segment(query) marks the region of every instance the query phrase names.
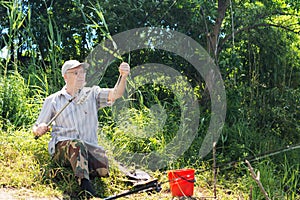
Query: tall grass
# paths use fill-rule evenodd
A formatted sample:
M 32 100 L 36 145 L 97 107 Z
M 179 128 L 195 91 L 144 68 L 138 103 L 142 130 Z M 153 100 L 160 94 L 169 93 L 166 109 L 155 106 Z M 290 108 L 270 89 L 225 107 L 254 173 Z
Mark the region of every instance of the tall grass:
M 47 8 L 47 18 L 42 18 L 43 23 L 45 27 L 47 27 L 46 31 L 49 47 L 47 57 L 43 58 L 44 60 L 48 61 L 48 68 L 47 73 L 51 75 L 51 79 L 49 79 L 50 85 L 56 86 L 55 89 L 58 90 L 60 85 L 61 87 L 62 79 L 60 70 L 60 66 L 62 66 L 63 62 L 62 54 L 62 50 L 61 46 L 62 46 L 61 34 L 59 29 L 54 19 L 53 20 L 52 12 Z M 46 2 L 44 2 L 45 6 L 47 7 Z
M 6 129 L 9 127 L 13 126 L 15 127 L 26 126 L 33 123 L 37 116 L 37 112 L 39 109 L 41 102 L 41 98 L 34 95 L 40 88 L 34 88 L 35 92 L 33 92 L 33 87 L 30 86 L 30 83 L 26 82 L 22 76 L 17 72 L 9 72 L 7 76 L 0 77 L 0 86 L 1 84 L 0 91 L 0 115 L 3 122 L 2 127 Z
M 19 36 L 19 32 L 22 26 L 23 26 L 26 19 L 26 15 L 21 11 L 23 10 L 22 5 L 19 1 L 15 0 L 14 0 L 10 2 L 8 1 L 1 1 L 0 5 L 7 9 L 7 12 L 9 27 L 7 35 L 8 35 L 8 41 L 4 41 L 9 53 L 9 59 L 7 59 L 5 64 L 4 67 L 4 76 L 7 72 L 9 62 L 11 62 L 14 70 L 17 70 L 18 52 L 20 45 L 24 41 L 20 41 Z
M 300 182 L 299 172 L 300 168 L 299 163 L 295 163 L 291 162 L 291 160 L 286 157 L 290 155 L 288 153 L 285 157 L 284 162 L 282 162 L 283 174 L 281 175 L 282 179 L 280 184 L 284 191 L 287 199 L 295 199 L 299 198 L 300 192 L 300 186 L 299 188 Z
M 78 187 L 74 181 L 72 173 L 65 168 L 53 165 L 47 151 L 48 135 L 38 141 L 34 141 L 31 132 L 31 126 L 37 117 L 44 97 L 62 87 L 63 82 L 58 66 L 62 65 L 62 60 L 67 58 L 62 57 L 62 32 L 59 28 L 52 13 L 48 12 L 46 16 L 40 16 L 46 31 L 48 50 L 47 54 L 42 54 L 32 30 L 32 10 L 25 11 L 21 1 L 15 0 L 10 2 L 1 0 L 1 5 L 7 9 L 9 27 L 8 32 L 8 39 L 5 43 L 10 53 L 10 57 L 1 60 L 0 93 L 0 182 L 0 186 L 33 188 L 41 192 L 46 191 L 61 195 L 62 191 L 67 191 L 71 196 Z M 291 89 L 284 92 L 276 88 L 269 90 L 261 89 L 259 95 L 249 86 L 242 84 L 229 85 L 230 79 L 227 83 L 228 93 L 228 112 L 226 124 L 218 144 L 217 158 L 219 164 L 237 160 L 242 160 L 248 156 L 255 156 L 266 151 L 275 149 L 282 144 L 294 144 L 299 138 L 299 89 Z M 152 87 L 148 86 L 138 90 L 134 97 L 135 102 L 126 109 L 118 111 L 118 124 L 114 118 L 114 113 L 110 108 L 101 110 L 100 120 L 102 131 L 109 144 L 113 144 L 124 152 L 132 153 L 136 152 L 147 153 L 154 151 L 161 152 L 175 136 L 179 129 L 181 111 L 180 97 L 176 98 L 171 90 L 156 85 Z M 256 162 L 254 166 L 261 174 L 261 179 L 271 197 L 278 198 L 297 199 L 299 187 L 299 156 L 297 151 L 289 153 L 286 158 L 283 153 L 278 157 Z M 210 116 L 209 109 L 202 105 L 200 125 L 197 136 L 187 151 L 177 159 L 171 162 L 158 175 L 165 178 L 164 170 L 172 168 L 194 167 L 198 170 L 196 186 L 205 187 L 211 192 L 212 180 L 210 155 L 204 160 L 199 160 L 198 153 Z M 225 200 L 230 194 L 238 195 L 234 190 L 247 194 L 250 187 L 254 187 L 253 196 L 256 200 L 263 198 L 256 184 L 247 173 L 247 169 L 242 165 L 238 165 L 226 170 L 218 169 L 219 193 Z M 100 180 L 95 184 L 100 195 L 106 196 L 123 190 L 125 186 L 121 180 L 123 177 L 116 167 L 111 167 L 112 174 L 111 178 Z M 99 19 L 87 18 L 88 14 L 82 9 L 86 27 L 93 24 L 104 36 L 110 38 L 100 5 L 89 6 L 89 12 L 94 11 Z M 30 54 L 30 60 L 25 63 L 18 60 L 19 52 Z M 37 47 L 25 52 L 19 49 L 24 44 Z M 113 151 L 112 157 L 122 156 L 119 151 Z M 28 36 L 28 40 L 20 41 L 19 36 Z M 96 23 L 102 20 L 104 29 Z M 185 123 L 184 130 L 189 128 Z M 198 95 L 200 103 L 202 95 Z

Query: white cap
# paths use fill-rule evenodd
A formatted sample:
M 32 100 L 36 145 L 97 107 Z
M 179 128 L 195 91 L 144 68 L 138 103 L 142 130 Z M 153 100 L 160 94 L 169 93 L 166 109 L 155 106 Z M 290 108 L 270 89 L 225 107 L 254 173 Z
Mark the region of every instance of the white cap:
M 63 65 L 61 70 L 62 74 L 63 77 L 64 75 L 65 74 L 67 70 L 80 66 L 80 65 L 84 67 L 84 68 L 88 68 L 89 66 L 89 64 L 84 62 L 80 63 L 79 61 L 75 60 L 70 60 L 66 61 Z

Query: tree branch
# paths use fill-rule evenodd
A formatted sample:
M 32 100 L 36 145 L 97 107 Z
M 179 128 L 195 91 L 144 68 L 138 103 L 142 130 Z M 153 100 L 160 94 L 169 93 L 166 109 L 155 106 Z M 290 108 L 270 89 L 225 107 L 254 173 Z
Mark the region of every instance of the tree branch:
M 291 29 L 286 26 L 276 24 L 266 23 L 258 23 L 260 24 L 256 24 L 238 29 L 234 32 L 234 34 L 229 34 L 223 39 L 218 48 L 218 54 L 222 49 L 222 48 L 226 42 L 232 38 L 232 35 L 236 35 L 244 31 L 248 31 L 254 29 L 262 27 L 275 27 L 279 28 L 292 32 L 296 34 L 299 34 L 300 32 L 293 29 Z
M 251 174 L 252 178 L 255 180 L 259 187 L 261 191 L 265 197 L 266 200 L 270 200 L 270 199 L 262 184 L 259 179 L 260 179 L 259 175 L 256 175 L 251 165 L 248 160 L 245 160 L 245 161 L 247 164 Z

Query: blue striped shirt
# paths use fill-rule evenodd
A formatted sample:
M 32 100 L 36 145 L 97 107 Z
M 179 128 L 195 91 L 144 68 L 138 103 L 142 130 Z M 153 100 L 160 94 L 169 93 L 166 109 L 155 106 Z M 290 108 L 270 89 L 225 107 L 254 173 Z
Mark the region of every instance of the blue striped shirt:
M 97 86 L 87 87 L 83 88 L 77 96 L 60 114 L 55 120 L 52 125 L 51 138 L 48 145 L 48 150 L 51 155 L 53 155 L 55 151 L 55 146 L 57 142 L 66 140 L 79 139 L 83 141 L 92 145 L 98 146 L 98 138 L 97 134 L 98 126 L 98 114 L 97 116 L 98 109 L 102 108 L 106 106 L 111 106 L 111 104 L 108 100 L 108 94 L 111 89 L 107 88 L 101 88 Z M 40 113 L 38 118 L 36 122 L 37 125 L 41 123 L 48 123 L 55 115 L 58 112 L 65 106 L 72 97 L 66 91 L 65 86 L 63 89 L 47 97 L 44 102 Z

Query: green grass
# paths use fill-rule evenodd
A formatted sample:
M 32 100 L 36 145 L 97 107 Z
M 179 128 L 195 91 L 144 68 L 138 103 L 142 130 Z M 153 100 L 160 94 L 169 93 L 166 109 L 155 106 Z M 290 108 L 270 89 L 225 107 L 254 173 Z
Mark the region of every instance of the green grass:
M 78 195 L 79 188 L 70 169 L 54 165 L 48 153 L 47 147 L 50 136 L 44 136 L 38 140 L 34 140 L 30 127 L 36 119 L 44 97 L 60 88 L 63 83 L 60 72 L 55 68 L 62 63 L 64 53 L 58 44 L 62 41 L 63 30 L 59 30 L 57 23 L 50 12 L 44 16 L 40 15 L 41 22 L 44 26 L 48 44 L 43 48 L 49 50 L 48 55 L 40 60 L 38 56 L 43 55 L 39 48 L 27 52 L 30 57 L 29 63 L 22 63 L 16 55 L 0 60 L 0 187 L 11 188 L 22 193 L 23 189 L 34 191 L 34 196 L 41 197 L 59 196 L 67 199 Z M 295 145 L 299 139 L 299 99 L 300 95 L 299 89 L 287 88 L 282 91 L 278 88 L 256 91 L 255 87 L 248 86 L 241 82 L 232 86 L 232 81 L 228 78 L 225 82 L 228 99 L 226 123 L 218 144 L 217 154 L 217 163 L 221 164 L 266 152 L 287 145 Z M 135 96 L 137 104 L 118 115 L 122 123 L 116 124 L 110 116 L 114 114 L 111 110 L 101 110 L 100 120 L 106 140 L 101 142 L 108 152 L 111 161 L 110 178 L 94 179 L 94 185 L 98 194 L 103 197 L 122 192 L 130 187 L 126 182 L 124 176 L 113 163 L 113 158 L 120 156 L 118 149 L 113 149 L 109 144 L 113 143 L 118 147 L 129 154 L 135 152 L 148 153 L 154 151 L 162 151 L 173 138 L 179 127 L 181 113 L 180 94 L 172 94 L 171 89 L 160 87 L 158 83 L 151 86 L 139 87 L 139 93 Z M 195 197 L 213 197 L 213 181 L 212 162 L 209 156 L 204 160 L 199 160 L 198 155 L 199 148 L 203 139 L 201 133 L 206 131 L 206 122 L 210 117 L 209 109 L 202 105 L 201 118 L 202 124 L 198 131 L 199 134 L 190 147 L 184 154 L 176 160 L 171 160 L 166 168 L 150 173 L 164 183 L 162 192 L 149 195 L 145 193 L 133 195 L 130 199 L 171 199 L 166 171 L 170 169 L 176 169 L 188 167 L 196 169 Z M 299 151 L 294 150 L 274 157 L 261 160 L 251 163 L 256 172 L 260 171 L 262 183 L 272 199 L 300 199 L 296 192 L 299 188 Z M 248 199 L 251 191 L 253 199 L 264 199 L 254 179 L 253 181 L 245 164 L 240 163 L 225 169 L 220 167 L 217 176 L 217 197 L 222 200 L 243 198 Z M 16 43 L 21 35 L 29 39 L 23 42 L 31 46 L 39 44 L 33 33 L 31 10 L 26 14 L 22 10 L 22 1 L 15 1 L 2 1 L 0 4 L 7 9 L 9 27 L 8 40 L 4 41 L 9 50 L 14 54 L 22 47 Z M 96 13 L 96 18 L 88 18 L 84 10 L 80 10 L 85 18 L 85 24 L 92 23 L 103 36 L 112 39 L 99 4 L 87 7 Z M 185 85 L 175 84 L 171 88 L 175 91 L 182 87 L 189 88 Z M 201 102 L 203 92 L 200 88 L 196 95 Z M 101 20 L 103 27 L 96 23 L 96 19 Z M 149 109 L 152 105 L 158 105 L 157 109 Z M 167 111 L 161 113 L 162 107 Z
M 66 198 L 75 197 L 78 193 L 78 186 L 70 169 L 56 166 L 52 162 L 47 150 L 47 144 L 50 136 L 46 135 L 38 140 L 34 139 L 32 134 L 28 128 L 24 128 L 19 130 L 9 130 L 0 132 L 0 175 L 1 173 L 0 183 L 1 187 L 12 188 L 18 190 L 25 188 L 34 191 L 35 196 L 42 197 L 51 197 L 58 196 Z M 119 193 L 131 187 L 126 181 L 126 177 L 120 172 L 116 166 L 111 161 L 110 177 L 108 178 L 97 179 L 93 180 L 94 186 L 100 196 L 104 197 Z M 162 189 L 160 193 L 149 195 L 146 193 L 144 194 L 132 195 L 132 200 L 138 197 L 144 199 L 168 199 L 172 196 L 169 191 L 169 185 L 166 172 L 158 171 L 151 173 L 154 177 L 158 178 L 160 182 L 163 182 Z M 195 191 L 195 195 L 212 195 L 211 185 L 212 179 L 211 171 L 204 171 L 196 175 Z M 234 193 L 236 196 L 238 193 Z
M 9 130 L 5 131 L 0 131 L 0 163 L 1 161 L 0 170 L 1 176 L 0 180 L 0 184 L 2 187 L 17 188 L 24 188 L 31 189 L 35 191 L 42 196 L 47 195 L 55 195 L 59 194 L 59 191 L 54 191 L 54 184 L 44 184 L 44 175 L 46 172 L 44 171 L 48 169 L 48 162 L 51 160 L 45 148 L 46 146 L 46 137 L 39 141 L 35 141 L 32 134 L 28 133 L 23 130 Z
M 11 73 L 5 79 L 0 79 L 0 83 L 6 83 L 5 87 L 1 88 L 1 115 L 8 124 L 1 118 L 0 137 L 0 187 L 11 188 L 18 190 L 26 189 L 34 191 L 34 196 L 43 197 L 58 196 L 68 198 L 76 197 L 79 193 L 79 187 L 71 170 L 67 168 L 56 166 L 51 160 L 47 148 L 50 135 L 44 136 L 38 140 L 34 139 L 30 126 L 34 121 L 38 112 L 38 108 L 41 104 L 44 94 L 41 88 L 36 87 L 32 90 L 30 85 L 25 83 L 23 78 L 17 73 Z M 162 120 L 157 120 L 146 106 L 140 104 L 138 107 L 129 109 L 120 115 L 121 121 L 127 121 L 127 124 L 115 124 L 111 117 L 111 110 L 102 110 L 101 126 L 103 131 L 99 143 L 107 149 L 111 165 L 109 178 L 95 179 L 93 183 L 98 195 L 104 197 L 119 193 L 129 188 L 126 178 L 114 164 L 113 158 L 120 156 L 112 147 L 112 143 L 130 153 L 138 151 L 145 153 L 162 150 L 172 137 L 168 133 L 176 130 L 176 117 L 167 120 L 164 129 L 157 129 L 155 134 L 150 137 L 135 137 L 141 133 L 147 136 L 154 132 L 148 127 L 158 127 Z M 150 173 L 162 183 L 163 190 L 159 193 L 148 195 L 147 193 L 132 195 L 129 199 L 171 199 L 166 171 L 170 169 L 188 168 L 188 167 L 196 169 L 195 197 L 213 196 L 213 182 L 212 162 L 208 157 L 206 161 L 197 159 L 198 140 L 202 138 L 196 138 L 195 142 L 188 152 L 177 159 L 172 161 L 163 169 Z M 273 199 L 297 199 L 296 190 L 300 188 L 298 175 L 299 165 L 289 158 L 297 158 L 297 152 L 289 152 L 280 156 L 282 159 L 275 164 L 273 160 L 268 158 L 252 164 L 256 171 L 260 171 L 262 182 L 266 190 Z M 217 195 L 219 199 L 236 199 L 240 197 L 248 198 L 251 187 L 253 199 L 264 199 L 257 185 L 252 179 L 246 166 L 241 163 L 226 169 L 219 167 L 217 178 Z M 249 138 L 254 137 L 256 133 L 240 121 L 234 126 L 226 126 L 224 132 L 233 141 L 228 147 L 227 140 L 221 139 L 216 163 L 221 164 L 239 156 L 234 154 L 244 148 L 238 144 L 245 144 L 249 141 L 256 145 L 258 141 Z M 172 104 L 167 110 L 168 117 L 177 114 L 172 112 Z M 9 91 L 19 91 L 18 95 L 11 95 Z M 8 113 L 15 113 L 11 117 L 5 118 Z M 284 193 L 284 186 L 290 187 L 288 191 Z M 24 116 L 21 121 L 13 119 Z M 230 151 L 225 149 L 221 150 L 224 144 Z
M 25 188 L 34 191 L 35 197 L 63 197 L 68 200 L 78 195 L 79 188 L 70 169 L 56 166 L 52 162 L 47 150 L 47 143 L 51 136 L 47 135 L 37 140 L 34 139 L 32 134 L 28 128 L 24 128 L 19 130 L 12 129 L 0 132 L 0 175 L 1 173 L 0 183 L 1 187 L 12 188 L 20 190 Z M 263 199 L 256 184 L 250 177 L 245 166 L 241 165 L 226 172 L 219 170 L 217 182 L 217 194 L 219 199 L 236 199 L 240 197 L 248 198 L 251 186 L 253 195 L 254 199 Z M 125 182 L 126 178 L 111 161 L 110 178 L 96 179 L 92 181 L 99 196 L 105 197 L 119 193 L 131 187 Z M 213 175 L 208 162 L 201 162 L 196 169 L 196 179 L 194 197 L 213 197 Z M 284 195 L 274 188 L 280 183 L 274 170 L 274 166 L 269 162 L 262 162 L 256 167 L 260 170 L 262 183 L 266 186 L 266 190 L 273 196 L 284 199 Z M 143 193 L 131 195 L 129 199 L 170 199 L 172 196 L 169 190 L 169 185 L 166 171 L 159 171 L 150 173 L 162 183 L 162 192 L 150 194 Z M 284 178 L 291 182 L 296 178 L 296 174 L 288 169 L 285 171 L 293 175 L 286 174 Z M 292 199 L 296 199 L 296 195 L 292 195 Z M 108 156 L 113 156 L 110 152 Z

